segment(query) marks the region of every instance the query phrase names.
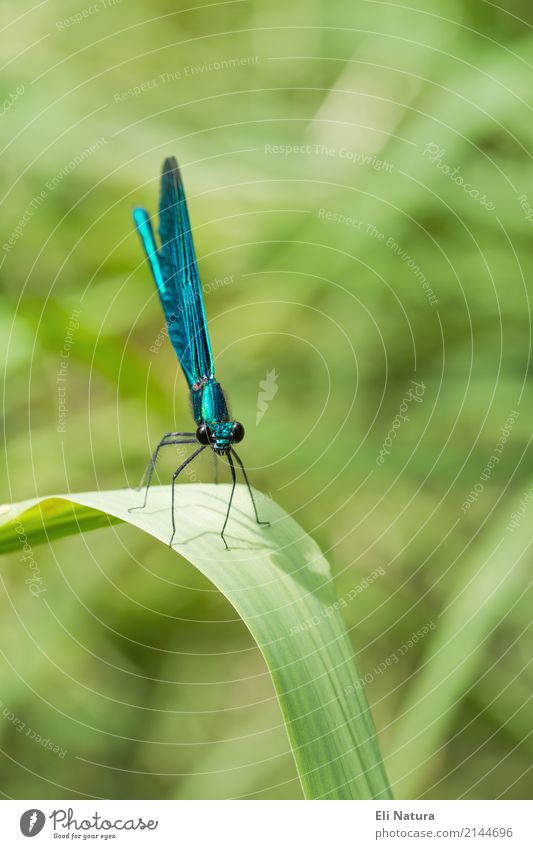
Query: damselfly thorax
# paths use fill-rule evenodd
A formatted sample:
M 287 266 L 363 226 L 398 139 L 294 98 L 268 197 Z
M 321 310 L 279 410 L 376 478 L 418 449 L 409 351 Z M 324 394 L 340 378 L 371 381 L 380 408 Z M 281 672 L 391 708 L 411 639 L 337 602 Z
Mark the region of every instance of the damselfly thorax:
M 196 431 L 196 437 L 201 444 L 210 446 L 219 455 L 228 454 L 233 444 L 241 442 L 244 437 L 244 428 L 241 423 L 230 419 L 225 395 L 219 383 L 211 377 L 192 386 L 191 393 L 193 416 L 198 427 Z

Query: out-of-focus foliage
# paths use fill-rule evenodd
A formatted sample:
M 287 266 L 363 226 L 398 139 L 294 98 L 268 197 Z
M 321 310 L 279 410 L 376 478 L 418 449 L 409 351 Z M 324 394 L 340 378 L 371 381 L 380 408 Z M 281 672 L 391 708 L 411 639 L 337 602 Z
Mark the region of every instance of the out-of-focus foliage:
M 191 425 L 185 384 L 162 330 L 162 313 L 129 218 L 137 202 L 156 210 L 160 161 L 173 152 L 180 160 L 186 182 L 218 374 L 248 432 L 242 451 L 255 484 L 284 506 L 315 537 L 333 566 L 339 594 L 399 797 L 527 797 L 531 736 L 527 582 L 531 427 L 529 284 L 532 267 L 532 102 L 533 20 L 527 3 L 451 2 L 437 14 L 433 3 L 327 2 L 288 3 L 228 2 L 185 11 L 163 4 L 106 0 L 85 9 L 62 0 L 27 11 L 8 0 L 2 42 L 2 207 L 0 333 L 5 373 L 4 410 L 6 456 L 4 502 L 55 492 L 112 488 L 138 482 L 150 450 L 163 432 Z M 2 793 L 17 798 L 96 796 L 124 798 L 298 798 L 301 793 L 274 693 L 261 656 L 235 613 L 206 580 L 134 529 L 122 526 L 52 543 L 33 552 L 47 592 L 31 596 L 29 559 L 4 558 L 0 624 Z M 158 467 L 165 483 L 178 461 L 172 451 Z M 194 472 L 206 480 L 213 473 L 208 461 Z M 53 754 L 35 734 L 66 751 Z

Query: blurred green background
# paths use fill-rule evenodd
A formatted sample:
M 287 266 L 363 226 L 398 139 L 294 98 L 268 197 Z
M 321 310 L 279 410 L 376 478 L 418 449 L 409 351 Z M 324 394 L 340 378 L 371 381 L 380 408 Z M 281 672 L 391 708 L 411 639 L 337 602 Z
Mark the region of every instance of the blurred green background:
M 32 8 L 10 1 L 4 5 L 2 51 L 2 220 L 0 338 L 3 350 L 6 459 L 1 500 L 9 502 L 51 493 L 135 485 L 160 434 L 191 425 L 187 392 L 168 340 L 158 342 L 163 316 L 131 222 L 131 207 L 139 202 L 155 213 L 162 158 L 178 155 L 186 183 L 218 374 L 247 433 L 242 452 L 255 485 L 275 498 L 318 541 L 331 563 L 347 626 L 367 685 L 381 743 L 398 796 L 433 798 L 523 798 L 531 793 L 531 744 L 530 515 L 520 502 L 530 488 L 531 427 L 529 278 L 532 270 L 533 16 L 528 3 L 449 2 L 438 16 L 434 5 L 310 0 L 304 4 L 233 2 L 173 10 L 164 2 L 45 3 Z M 301 792 L 269 676 L 249 634 L 224 599 L 187 564 L 131 527 L 120 526 L 43 546 L 34 552 L 46 591 L 34 598 L 27 588 L 28 569 L 18 555 L 3 559 L 0 628 L 0 792 L 13 798 L 301 798 Z M 178 461 L 171 450 L 159 465 L 160 481 L 167 482 Z M 276 385 L 261 419 L 263 381 Z M 414 381 L 424 385 L 419 402 L 408 395 Z M 195 467 L 199 479 L 210 480 L 210 463 Z M 518 510 L 517 528 L 506 527 Z

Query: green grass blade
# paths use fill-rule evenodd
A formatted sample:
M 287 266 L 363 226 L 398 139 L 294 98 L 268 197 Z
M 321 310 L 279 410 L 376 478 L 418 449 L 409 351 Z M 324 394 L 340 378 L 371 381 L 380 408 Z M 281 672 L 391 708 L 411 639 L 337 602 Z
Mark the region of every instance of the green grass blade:
M 304 793 L 309 798 L 345 799 L 392 798 L 375 735 L 374 727 L 337 601 L 328 564 L 315 543 L 278 505 L 259 496 L 261 509 L 272 525 L 261 529 L 252 520 L 248 491 L 243 487 L 237 487 L 227 536 L 231 549 L 226 551 L 219 536 L 230 492 L 227 486 L 184 485 L 176 489 L 177 536 L 174 548 L 209 578 L 230 601 L 253 635 L 266 661 L 280 703 Z M 153 487 L 147 510 L 128 513 L 128 508 L 139 504 L 139 494 L 129 490 L 74 494 L 24 502 L 4 508 L 0 530 L 0 553 L 25 548 L 26 553 L 43 541 L 123 521 L 128 522 L 167 544 L 170 533 L 170 487 Z

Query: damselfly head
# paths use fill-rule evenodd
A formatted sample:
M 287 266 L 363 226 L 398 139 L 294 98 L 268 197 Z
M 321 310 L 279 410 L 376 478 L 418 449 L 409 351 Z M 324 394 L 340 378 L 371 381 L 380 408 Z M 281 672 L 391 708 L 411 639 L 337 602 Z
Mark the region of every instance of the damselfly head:
M 196 432 L 196 439 L 203 445 L 210 445 L 215 452 L 220 455 L 227 454 L 233 444 L 241 442 L 245 433 L 243 425 L 239 422 L 235 421 L 227 422 L 214 422 L 210 424 L 204 423 L 200 424 Z

